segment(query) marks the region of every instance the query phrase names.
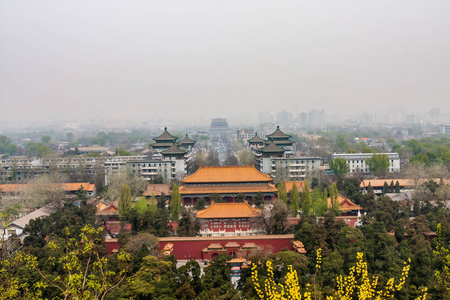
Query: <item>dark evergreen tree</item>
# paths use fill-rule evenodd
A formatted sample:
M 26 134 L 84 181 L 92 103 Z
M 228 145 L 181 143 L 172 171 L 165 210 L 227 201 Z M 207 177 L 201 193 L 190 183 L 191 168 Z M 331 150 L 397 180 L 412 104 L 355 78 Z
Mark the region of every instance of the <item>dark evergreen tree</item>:
M 389 192 L 389 184 L 388 186 L 387 182 L 384 182 L 382 193 L 384 195 Z
M 400 185 L 398 180 L 397 180 L 395 185 L 394 192 L 396 193 L 400 193 Z

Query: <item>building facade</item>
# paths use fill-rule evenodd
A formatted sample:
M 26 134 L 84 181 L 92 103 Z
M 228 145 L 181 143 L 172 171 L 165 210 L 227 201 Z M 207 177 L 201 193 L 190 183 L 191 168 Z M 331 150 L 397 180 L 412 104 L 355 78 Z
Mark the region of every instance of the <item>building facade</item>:
M 187 136 L 177 144 L 177 138 L 169 133 L 166 127 L 161 135 L 154 138 L 155 143 L 151 144 L 152 150 L 153 150 L 152 159 L 148 160 L 132 161 L 128 163 L 129 169 L 132 173 L 138 174 L 148 181 L 160 181 L 166 183 L 175 180 L 180 180 L 188 174 L 193 157 L 195 142 Z
M 237 166 L 201 167 L 193 174 L 185 177 L 182 181 L 179 191 L 181 195 L 183 205 L 195 205 L 200 198 L 204 198 L 209 203 L 214 196 L 219 197 L 225 202 L 235 202 L 239 195 L 244 195 L 244 199 L 251 199 L 260 193 L 264 200 L 271 201 L 276 197 L 277 189 L 273 183 L 273 179 L 268 175 L 264 174 L 259 171 L 253 166 Z
M 353 173 L 357 172 L 368 173 L 370 172 L 370 167 L 366 164 L 366 160 L 372 157 L 374 153 L 347 153 L 339 154 L 333 153 L 330 159 L 340 158 L 345 159 L 349 168 L 349 173 Z M 388 157 L 390 165 L 388 169 L 389 172 L 400 172 L 400 158 L 398 153 L 376 153 L 379 154 L 384 154 Z
M 199 234 L 202 236 L 239 236 L 264 234 L 265 232 L 262 220 L 262 216 L 261 209 L 256 209 L 245 202 L 243 203 L 212 203 L 208 208 L 197 211 L 196 218 L 200 224 L 200 230 Z
M 290 139 L 290 135 L 283 133 L 277 125 L 277 129 L 271 134 L 267 136 L 267 140 L 264 140 L 256 134 L 252 139 L 248 140 L 249 147 L 254 157 L 257 168 L 262 172 L 269 175 L 277 181 L 290 180 L 303 180 L 308 172 L 320 169 L 321 163 L 321 159 L 317 157 L 293 157 L 293 143 Z

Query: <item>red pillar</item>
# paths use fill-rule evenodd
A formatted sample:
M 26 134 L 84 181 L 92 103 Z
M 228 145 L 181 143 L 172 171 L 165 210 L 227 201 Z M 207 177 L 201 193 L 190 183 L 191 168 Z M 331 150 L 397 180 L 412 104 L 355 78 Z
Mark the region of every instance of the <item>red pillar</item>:
M 232 202 L 235 203 L 235 198 L 233 194 L 232 198 Z

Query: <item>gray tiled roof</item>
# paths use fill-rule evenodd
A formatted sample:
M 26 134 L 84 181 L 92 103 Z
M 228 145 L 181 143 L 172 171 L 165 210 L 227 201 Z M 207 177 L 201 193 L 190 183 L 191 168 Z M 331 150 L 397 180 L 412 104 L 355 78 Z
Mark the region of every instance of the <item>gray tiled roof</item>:
M 57 210 L 57 208 L 53 206 L 49 205 L 47 205 L 34 211 L 16 220 L 10 224 L 15 225 L 21 228 L 25 228 L 25 227 L 30 221 L 31 220 L 41 217 L 49 216 L 49 215 Z

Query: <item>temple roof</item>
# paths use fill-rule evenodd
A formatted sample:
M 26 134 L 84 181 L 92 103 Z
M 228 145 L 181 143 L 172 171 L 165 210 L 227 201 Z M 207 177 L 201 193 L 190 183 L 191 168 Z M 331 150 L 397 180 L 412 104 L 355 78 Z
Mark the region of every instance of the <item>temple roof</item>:
M 245 243 L 243 246 L 242 244 L 242 248 L 248 248 L 246 249 L 251 248 L 258 248 L 258 244 L 257 246 L 256 244 L 252 242 L 249 242 Z
M 177 155 L 182 155 L 186 153 L 186 151 L 184 150 L 179 149 L 175 144 L 171 144 L 173 145 L 169 147 L 169 148 L 161 152 L 164 155 L 172 155 L 170 154 Z
M 209 219 L 226 218 L 224 219 L 237 218 L 246 218 L 261 217 L 261 209 L 254 208 L 247 203 L 246 202 L 242 203 L 215 203 L 213 202 L 208 208 L 201 210 L 197 212 L 196 218 Z
M 262 193 L 273 193 L 277 191 L 277 188 L 272 184 L 266 183 L 268 184 L 250 184 L 216 185 L 183 185 L 179 187 L 179 191 L 181 195 L 195 195 L 202 194 L 206 195 L 215 194 L 238 194 L 240 193 L 249 194 L 261 192 Z
M 48 187 L 57 190 L 63 190 L 66 192 L 75 192 L 81 188 L 85 191 L 92 192 L 93 192 L 95 188 L 95 184 L 85 183 L 52 183 L 48 185 Z M 0 187 L 0 192 L 9 193 L 17 192 L 25 189 L 32 185 L 26 184 L 1 184 Z
M 252 138 L 248 140 L 248 143 L 263 143 L 266 141 L 264 140 L 257 135 L 257 133 L 254 134 L 256 135 Z
M 239 248 L 240 246 L 240 244 L 236 242 L 232 241 L 231 241 L 229 243 L 228 241 L 225 245 L 225 248 Z
M 389 185 L 393 180 L 394 186 L 398 180 L 399 186 L 404 187 L 411 187 L 415 186 L 414 180 L 410 179 L 374 179 L 372 180 L 363 180 L 360 184 L 360 188 L 366 188 L 369 186 L 369 182 L 372 187 L 383 187 L 385 182 Z M 419 185 L 424 183 L 428 181 L 429 179 L 422 179 L 418 181 Z M 434 179 L 430 179 L 437 183 L 440 184 L 441 180 L 440 178 L 434 178 Z M 449 185 L 447 179 L 442 180 L 445 185 Z
M 363 209 L 361 206 L 357 205 L 354 203 L 349 199 L 340 195 L 338 195 L 338 199 L 337 199 L 339 203 L 339 210 L 345 213 L 346 212 L 350 211 L 363 210 Z M 331 208 L 331 200 L 330 196 L 327 200 L 329 208 L 330 206 Z
M 285 152 L 285 150 L 281 148 L 272 142 L 269 145 L 263 148 L 259 149 L 260 152 Z
M 105 207 L 100 211 L 99 211 L 94 215 L 100 216 L 104 216 L 119 215 L 119 203 L 118 205 L 119 200 L 116 200 Z
M 148 183 L 147 186 L 147 188 L 142 195 L 143 196 L 152 196 L 152 195 L 156 196 L 160 196 L 163 194 L 168 196 L 171 192 L 170 184 L 169 183 L 163 184 L 154 184 Z
M 284 133 L 279 129 L 279 126 L 277 126 L 277 128 L 272 134 L 268 135 L 267 134 L 267 138 L 274 139 L 287 139 L 291 137 L 291 136 Z
M 297 187 L 299 192 L 302 192 L 304 187 L 305 181 L 284 181 L 285 187 L 287 192 L 289 193 L 292 190 L 294 183 Z
M 180 143 L 181 145 L 185 144 L 190 145 L 188 144 L 193 144 L 191 145 L 195 144 L 195 141 L 189 138 L 187 133 L 186 136 L 182 141 L 181 139 Z
M 273 180 L 270 176 L 259 171 L 252 165 L 250 166 L 219 166 L 205 167 L 201 166 L 194 174 L 187 176 L 182 180 L 183 183 L 187 183 L 191 184 L 196 183 L 222 183 L 255 182 L 270 182 Z
M 167 127 L 165 127 L 164 132 L 159 136 L 152 139 L 158 142 L 159 141 L 174 141 L 178 138 L 172 135 L 167 131 Z
M 169 141 L 171 142 L 157 142 L 150 145 L 153 148 L 168 148 L 173 145 L 173 141 Z
M 275 143 L 273 144 L 280 145 L 292 145 L 294 142 L 288 139 L 272 139 L 267 141 L 266 140 L 266 144 Z

